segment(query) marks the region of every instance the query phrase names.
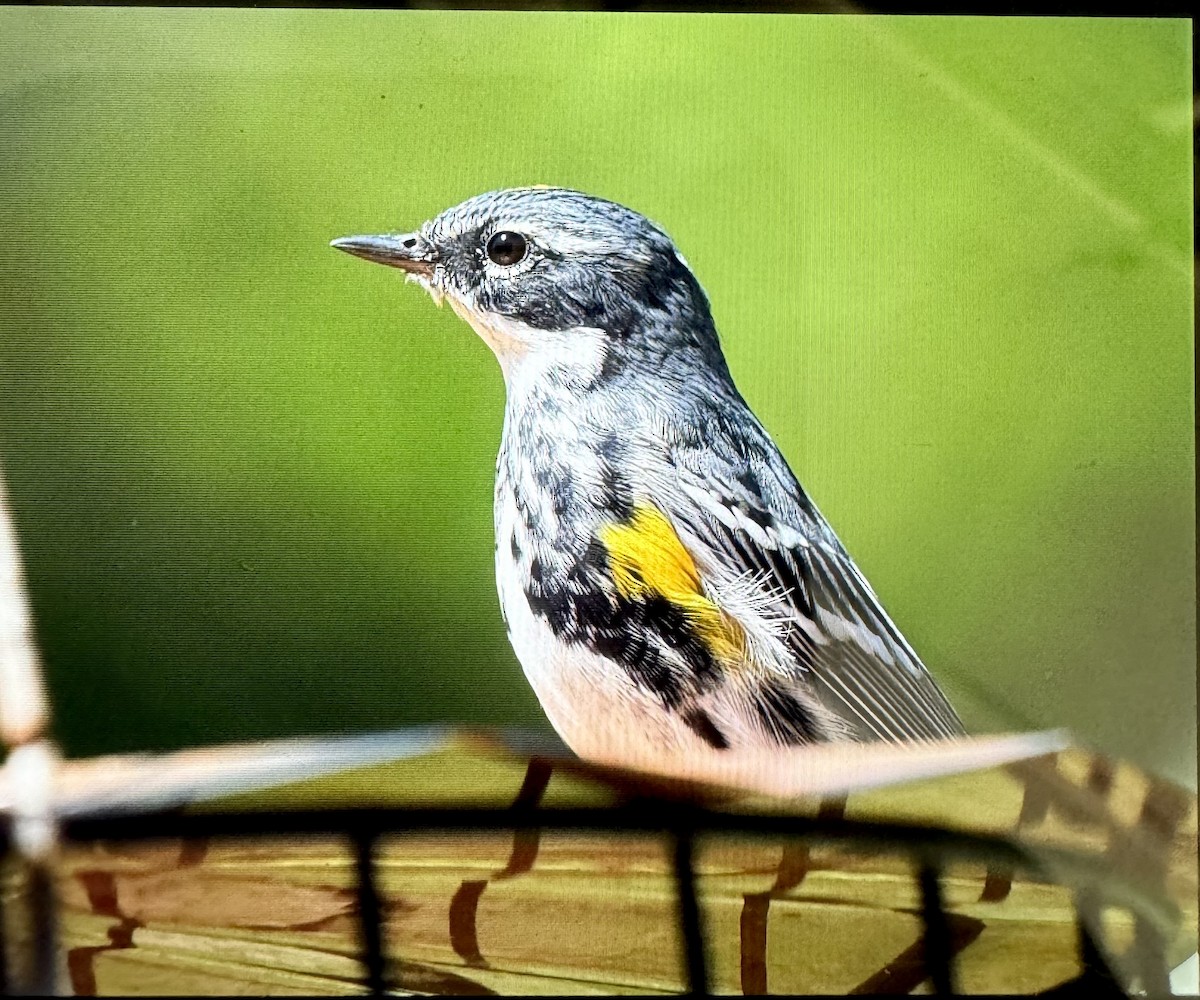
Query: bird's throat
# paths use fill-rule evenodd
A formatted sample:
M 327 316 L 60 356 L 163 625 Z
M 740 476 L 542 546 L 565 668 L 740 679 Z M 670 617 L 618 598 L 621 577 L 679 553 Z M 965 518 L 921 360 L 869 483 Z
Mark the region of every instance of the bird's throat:
M 528 352 L 530 347 L 529 329 L 522 324 L 491 314 L 480 312 L 453 296 L 447 296 L 452 308 L 458 316 L 464 320 L 494 353 L 506 375 Z

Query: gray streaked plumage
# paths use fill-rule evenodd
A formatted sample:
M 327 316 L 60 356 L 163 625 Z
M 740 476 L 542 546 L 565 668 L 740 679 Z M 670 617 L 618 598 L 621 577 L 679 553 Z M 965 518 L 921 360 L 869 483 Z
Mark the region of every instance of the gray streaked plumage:
M 725 363 L 704 291 L 667 235 L 649 220 L 619 205 L 563 188 L 518 188 L 471 198 L 406 236 L 348 238 L 333 245 L 405 270 L 437 298 L 445 297 L 497 353 L 509 390 L 496 479 L 496 560 L 501 603 L 517 655 L 552 721 L 568 743 L 585 756 L 596 728 L 610 727 L 626 742 L 642 739 L 718 751 L 733 746 L 784 745 L 834 739 L 929 739 L 961 735 L 960 720 L 738 392 Z M 648 506 L 664 514 L 702 578 L 702 593 L 745 633 L 745 662 L 732 665 L 715 654 L 697 619 L 678 600 L 617 580 L 616 556 L 603 543 L 612 525 L 626 525 Z

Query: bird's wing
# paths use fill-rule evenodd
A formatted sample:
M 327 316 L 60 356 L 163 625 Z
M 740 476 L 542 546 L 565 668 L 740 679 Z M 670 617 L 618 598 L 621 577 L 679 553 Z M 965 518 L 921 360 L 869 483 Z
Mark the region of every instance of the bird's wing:
M 956 737 L 964 733 L 960 719 L 918 657 L 884 611 L 870 586 L 786 468 L 758 467 L 759 482 L 745 472 L 676 463 L 670 504 L 678 531 L 706 577 L 714 586 L 721 575 L 743 587 L 748 583 L 773 603 L 775 616 L 780 619 L 793 668 L 829 711 L 847 723 L 856 738 L 894 741 Z M 789 517 L 769 510 L 790 505 Z

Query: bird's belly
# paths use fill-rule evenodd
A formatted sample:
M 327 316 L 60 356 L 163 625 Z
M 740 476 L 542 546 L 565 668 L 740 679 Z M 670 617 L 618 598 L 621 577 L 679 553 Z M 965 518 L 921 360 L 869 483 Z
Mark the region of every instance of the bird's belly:
M 683 751 L 711 752 L 711 747 L 701 741 L 676 713 L 668 711 L 656 696 L 638 687 L 620 665 L 587 649 L 583 644 L 565 642 L 556 635 L 546 620 L 532 611 L 513 562 L 497 559 L 497 578 L 500 601 L 508 628 L 510 642 L 526 676 L 551 724 L 570 748 L 582 758 L 616 764 L 646 763 L 659 752 L 673 755 Z

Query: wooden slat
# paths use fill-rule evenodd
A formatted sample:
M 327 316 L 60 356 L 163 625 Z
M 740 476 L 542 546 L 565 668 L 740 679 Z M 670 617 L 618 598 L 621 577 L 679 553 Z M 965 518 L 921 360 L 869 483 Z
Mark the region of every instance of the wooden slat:
M 497 992 L 535 995 L 680 992 L 683 980 L 674 883 L 666 841 L 660 837 L 544 832 L 535 840 L 499 833 L 388 836 L 381 841 L 378 873 L 387 948 L 394 958 L 393 983 L 401 990 L 463 994 Z M 362 991 L 349 845 L 341 838 L 327 837 L 75 847 L 66 850 L 60 880 L 72 977 L 77 989 L 109 995 L 214 992 L 251 994 L 348 993 Z M 801 845 L 738 837 L 701 838 L 696 865 L 714 989 L 720 992 L 837 993 L 923 989 L 917 888 L 911 861 L 901 855 L 856 853 L 833 844 Z M 1196 947 L 1195 797 L 1089 755 L 1070 754 L 1025 765 L 852 796 L 843 809 L 851 818 L 914 821 L 1066 846 L 1104 856 L 1113 869 L 1158 885 L 1181 909 L 1168 954 L 1179 961 Z M 947 871 L 944 886 L 959 987 L 968 992 L 1012 993 L 1044 990 L 1079 973 L 1071 889 L 975 864 L 957 864 Z M 513 801 L 525 775 L 521 760 L 479 758 L 479 750 L 462 745 L 452 752 L 353 774 L 344 786 L 329 778 L 280 793 L 288 806 L 310 805 L 309 796 L 358 805 L 365 790 L 381 805 L 427 800 L 443 787 L 458 801 Z M 578 777 L 555 775 L 548 794 L 558 805 L 603 802 L 614 793 Z M 1135 940 L 1130 914 L 1117 908 L 1105 914 L 1098 932 L 1118 956 Z M 840 804 L 798 800 L 787 805 L 795 813 L 836 815 Z M 271 798 L 259 794 L 255 807 L 271 808 Z M 752 811 L 766 802 L 729 803 Z

